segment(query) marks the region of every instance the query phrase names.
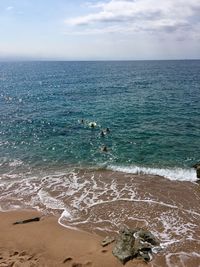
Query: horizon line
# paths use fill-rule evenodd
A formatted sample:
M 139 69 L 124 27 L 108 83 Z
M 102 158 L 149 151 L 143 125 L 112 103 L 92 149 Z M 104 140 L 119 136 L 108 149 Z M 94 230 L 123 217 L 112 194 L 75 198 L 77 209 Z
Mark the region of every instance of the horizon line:
M 16 58 L 0 58 L 0 62 L 121 62 L 141 61 L 192 61 L 196 60 L 196 61 L 200 60 L 200 58 L 191 58 L 173 59 L 56 59 L 46 58 L 48 59 L 41 58 L 43 59 L 37 58 L 20 58 L 22 59 Z

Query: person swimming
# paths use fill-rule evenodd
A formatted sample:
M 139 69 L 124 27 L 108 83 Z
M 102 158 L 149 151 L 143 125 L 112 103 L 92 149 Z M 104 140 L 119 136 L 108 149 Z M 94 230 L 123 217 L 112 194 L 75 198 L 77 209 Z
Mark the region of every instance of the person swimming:
M 104 152 L 108 152 L 108 150 L 107 146 L 103 146 L 102 148 L 101 146 L 101 151 Z
M 102 130 L 100 134 L 101 137 L 105 137 L 105 134 L 103 130 Z
M 85 123 L 84 119 L 80 119 L 77 121 L 81 124 L 85 124 Z
M 89 125 L 89 127 L 94 128 L 96 127 L 96 122 L 90 122 Z

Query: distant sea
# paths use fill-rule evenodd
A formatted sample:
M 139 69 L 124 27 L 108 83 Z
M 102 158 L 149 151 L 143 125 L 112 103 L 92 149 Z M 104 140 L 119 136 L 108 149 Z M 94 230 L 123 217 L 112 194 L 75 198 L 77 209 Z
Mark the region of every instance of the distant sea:
M 73 167 L 116 170 L 131 173 L 157 174 L 171 179 L 194 181 L 197 177 L 191 166 L 200 160 L 200 61 L 196 60 L 180 61 L 128 61 L 96 62 L 0 62 L 0 172 L 3 176 L 7 174 L 18 175 L 25 172 L 33 173 L 39 171 L 58 170 Z M 109 133 L 102 137 L 100 132 L 107 127 L 111 129 Z M 95 122 L 97 126 L 93 129 L 89 126 L 89 122 Z M 102 153 L 101 149 L 105 145 L 108 149 L 108 153 Z

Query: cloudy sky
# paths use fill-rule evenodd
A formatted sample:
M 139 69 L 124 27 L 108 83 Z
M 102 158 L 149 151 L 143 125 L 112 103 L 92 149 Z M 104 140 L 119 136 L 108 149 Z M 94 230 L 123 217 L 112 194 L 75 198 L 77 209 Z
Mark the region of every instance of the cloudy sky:
M 200 59 L 200 0 L 96 0 L 87 1 L 79 0 L 0 0 L 0 59 L 47 59 L 70 60 L 109 60 L 172 59 Z

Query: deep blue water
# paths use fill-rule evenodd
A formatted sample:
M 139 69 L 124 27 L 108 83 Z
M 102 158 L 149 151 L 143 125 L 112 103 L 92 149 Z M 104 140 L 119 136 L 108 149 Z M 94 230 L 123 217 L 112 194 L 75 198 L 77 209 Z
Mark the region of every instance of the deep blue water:
M 128 167 L 135 166 L 155 168 L 189 168 L 200 159 L 200 60 L 192 61 L 141 61 L 119 62 L 14 62 L 0 63 L 0 156 L 1 172 L 6 172 L 8 168 L 18 165 L 40 168 L 66 166 L 71 165 L 76 166 L 95 167 L 112 165 Z M 100 131 L 106 127 L 110 127 L 110 133 L 104 137 L 100 137 Z M 92 130 L 87 124 L 94 120 L 98 126 Z M 103 153 L 99 150 L 105 144 L 108 148 L 108 153 Z M 86 124 L 79 123 L 82 118 Z

